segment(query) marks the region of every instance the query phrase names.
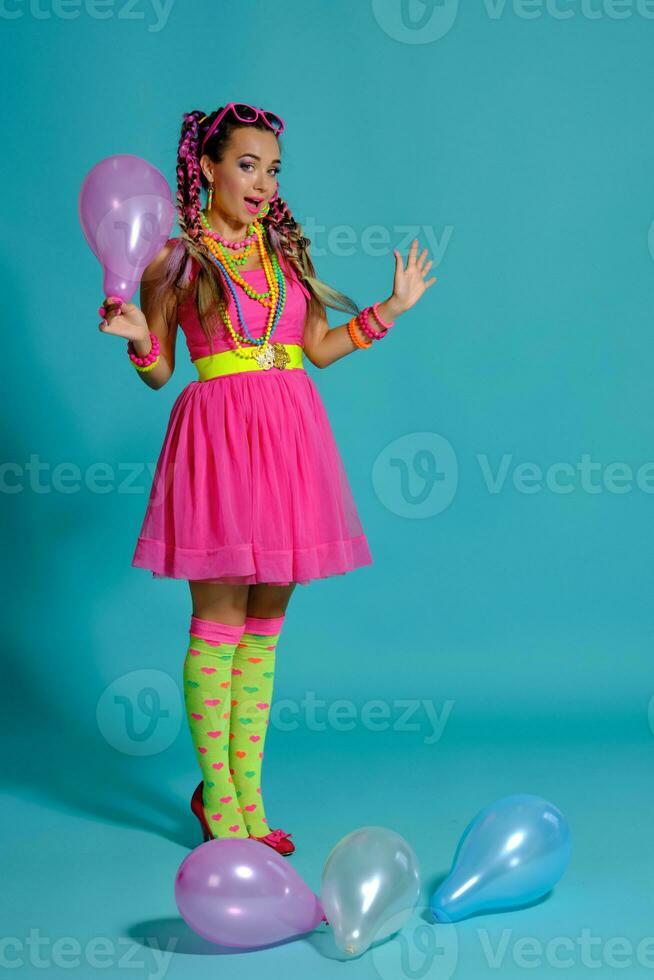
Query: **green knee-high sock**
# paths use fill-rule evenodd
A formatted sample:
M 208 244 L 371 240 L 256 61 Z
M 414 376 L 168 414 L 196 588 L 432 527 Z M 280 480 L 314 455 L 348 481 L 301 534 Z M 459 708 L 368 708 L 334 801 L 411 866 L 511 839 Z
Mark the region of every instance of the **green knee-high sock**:
M 261 785 L 261 775 L 265 741 L 272 697 L 277 645 L 284 617 L 262 618 L 247 616 L 243 633 L 234 654 L 232 672 L 229 761 L 247 829 L 252 837 L 265 836 L 271 831 L 266 818 Z
M 190 641 L 183 667 L 185 705 L 188 722 L 203 778 L 203 807 L 208 825 L 215 838 L 245 838 L 249 837 L 229 766 L 231 682 L 234 653 L 244 627 L 204 620 L 191 616 Z

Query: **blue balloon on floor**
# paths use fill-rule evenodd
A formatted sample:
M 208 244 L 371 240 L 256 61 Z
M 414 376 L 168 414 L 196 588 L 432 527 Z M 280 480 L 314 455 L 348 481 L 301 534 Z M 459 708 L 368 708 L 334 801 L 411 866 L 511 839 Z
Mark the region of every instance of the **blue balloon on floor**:
M 570 859 L 571 843 L 569 826 L 561 811 L 547 800 L 531 794 L 519 794 L 501 798 L 481 810 L 467 826 L 459 842 L 451 870 L 431 898 L 430 907 L 435 921 L 454 922 L 478 912 L 511 909 L 531 902 L 547 893 L 561 877 Z

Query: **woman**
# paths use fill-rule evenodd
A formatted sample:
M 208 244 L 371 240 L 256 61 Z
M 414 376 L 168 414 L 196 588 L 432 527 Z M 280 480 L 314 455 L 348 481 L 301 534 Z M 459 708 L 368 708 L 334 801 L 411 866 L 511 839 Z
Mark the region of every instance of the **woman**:
M 184 116 L 178 152 L 177 195 L 180 237 L 169 241 L 144 273 L 141 285 L 141 308 L 106 297 L 101 309 L 101 331 L 128 339 L 128 354 L 143 381 L 155 390 L 166 384 L 174 371 L 176 328 L 180 324 L 199 379 L 185 386 L 172 408 L 132 565 L 151 570 L 154 576 L 187 579 L 192 601 L 190 640 L 184 664 L 184 693 L 188 720 L 203 779 L 190 802 L 207 840 L 213 837 L 254 837 L 286 855 L 294 851 L 289 832 L 268 827 L 261 790 L 262 759 L 274 680 L 276 648 L 294 585 L 346 572 L 373 561 L 319 391 L 304 368 L 304 357 L 321 368 L 382 338 L 399 315 L 412 306 L 435 280 L 423 281 L 432 262 L 412 244 L 406 269 L 397 251 L 393 291 L 389 299 L 360 311 L 353 301 L 317 278 L 301 229 L 278 192 L 283 120 L 272 112 L 232 102 L 208 115 L 196 110 Z M 353 313 L 348 323 L 330 330 L 325 315 L 327 306 Z M 201 209 L 201 188 L 208 190 L 206 208 Z

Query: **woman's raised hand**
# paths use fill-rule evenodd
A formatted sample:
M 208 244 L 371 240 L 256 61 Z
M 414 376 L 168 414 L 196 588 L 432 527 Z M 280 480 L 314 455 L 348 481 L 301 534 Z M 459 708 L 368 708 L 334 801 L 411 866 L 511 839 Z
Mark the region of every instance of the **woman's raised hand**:
M 426 282 L 424 278 L 432 264 L 432 260 L 426 261 L 428 253 L 427 249 L 423 250 L 420 256 L 416 261 L 418 240 L 414 239 L 411 245 L 407 259 L 407 265 L 405 269 L 402 257 L 398 251 L 394 250 L 396 262 L 392 300 L 395 306 L 404 312 L 413 306 L 428 288 L 437 281 L 437 277 L 433 277 Z
M 98 314 L 104 318 L 98 325 L 101 332 L 117 336 L 134 341 L 146 341 L 149 337 L 148 325 L 145 316 L 139 307 L 132 303 L 123 302 L 119 297 L 106 297 L 98 310 Z

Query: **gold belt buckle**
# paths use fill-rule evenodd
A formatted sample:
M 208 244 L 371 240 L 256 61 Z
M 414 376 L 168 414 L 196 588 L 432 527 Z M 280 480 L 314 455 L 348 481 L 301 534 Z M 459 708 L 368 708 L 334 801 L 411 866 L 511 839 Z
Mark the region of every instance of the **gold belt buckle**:
M 284 369 L 291 359 L 282 342 L 277 342 L 272 345 L 268 344 L 263 351 L 258 354 L 254 358 L 263 370 L 267 370 L 274 366 L 279 369 Z
M 290 356 L 281 342 L 277 342 L 273 344 L 274 354 L 274 366 L 283 370 L 290 361 Z

